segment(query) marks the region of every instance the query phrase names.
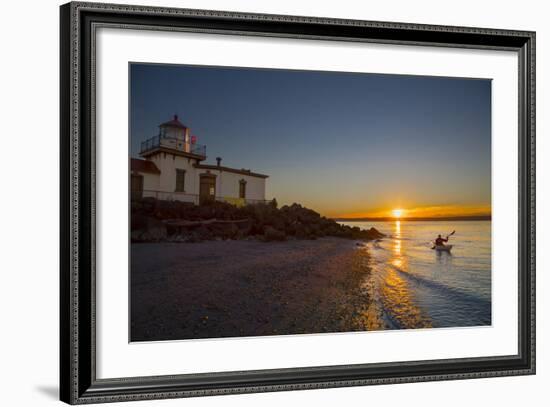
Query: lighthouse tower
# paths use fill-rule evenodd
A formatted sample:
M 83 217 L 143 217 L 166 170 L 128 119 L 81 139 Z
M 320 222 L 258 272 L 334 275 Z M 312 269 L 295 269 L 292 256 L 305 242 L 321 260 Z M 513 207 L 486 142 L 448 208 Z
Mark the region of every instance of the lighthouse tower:
M 191 155 L 194 158 L 202 160 L 206 158 L 206 147 L 195 143 L 196 139 L 190 135 L 190 129 L 178 120 L 178 116 L 174 115 L 172 120 L 159 125 L 159 134 L 143 142 L 141 146 L 140 155 L 145 158 L 157 153 L 162 152 L 187 156 Z
M 195 186 L 195 165 L 206 159 L 206 147 L 195 143 L 195 138 L 191 136 L 189 128 L 179 121 L 178 116 L 174 115 L 172 119 L 159 125 L 159 134 L 144 141 L 141 145 L 140 156 L 154 164 L 160 173 L 155 186 L 150 185 L 151 189 L 162 192 L 155 195 L 161 199 L 168 199 L 164 192 L 177 192 L 180 198 L 186 198 L 185 194 L 193 193 Z M 194 199 L 189 195 L 187 199 Z
M 189 131 L 189 128 L 179 121 L 178 116 L 174 115 L 173 119 L 160 125 L 159 128 L 160 145 L 167 148 L 170 148 L 189 153 L 191 152 L 191 143 Z

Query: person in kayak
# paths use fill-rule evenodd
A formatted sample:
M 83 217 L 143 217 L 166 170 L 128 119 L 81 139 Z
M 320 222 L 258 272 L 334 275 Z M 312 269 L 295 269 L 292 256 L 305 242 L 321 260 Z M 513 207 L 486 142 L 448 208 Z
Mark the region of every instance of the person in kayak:
M 439 236 L 435 239 L 435 245 L 438 246 L 445 246 L 444 243 L 448 242 L 448 237 L 443 239 L 441 235 L 437 235 Z

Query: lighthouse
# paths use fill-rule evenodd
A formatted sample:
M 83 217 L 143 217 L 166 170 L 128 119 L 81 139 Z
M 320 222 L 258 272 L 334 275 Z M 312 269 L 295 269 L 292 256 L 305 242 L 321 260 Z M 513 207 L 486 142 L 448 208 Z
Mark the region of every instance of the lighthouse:
M 140 199 L 144 197 L 153 197 L 160 200 L 176 200 L 200 204 L 216 200 L 228 202 L 238 205 L 265 202 L 265 182 L 268 176 L 245 169 L 232 168 L 221 165 L 221 157 L 216 158 L 216 164 L 203 164 L 206 159 L 206 146 L 196 143 L 197 138 L 191 134 L 190 128 L 181 122 L 176 114 L 172 119 L 159 125 L 159 130 L 158 134 L 142 142 L 139 155 L 142 159 L 131 158 L 131 183 L 130 187 L 132 199 Z
M 159 130 L 160 144 L 165 147 L 171 148 L 189 153 L 191 152 L 190 133 L 189 128 L 179 121 L 178 116 L 174 115 L 172 120 L 159 125 Z

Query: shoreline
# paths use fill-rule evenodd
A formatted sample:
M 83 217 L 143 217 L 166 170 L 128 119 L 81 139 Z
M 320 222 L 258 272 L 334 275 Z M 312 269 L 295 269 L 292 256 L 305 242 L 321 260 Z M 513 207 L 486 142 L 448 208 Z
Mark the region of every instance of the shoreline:
M 370 275 L 369 253 L 366 247 L 356 245 L 356 241 L 337 237 L 326 237 L 315 240 L 292 240 L 267 244 L 257 240 L 245 240 L 207 241 L 186 245 L 165 242 L 131 244 L 131 341 L 149 341 L 317 333 L 363 331 L 377 328 L 369 325 L 369 307 L 372 302 L 370 295 L 363 285 Z

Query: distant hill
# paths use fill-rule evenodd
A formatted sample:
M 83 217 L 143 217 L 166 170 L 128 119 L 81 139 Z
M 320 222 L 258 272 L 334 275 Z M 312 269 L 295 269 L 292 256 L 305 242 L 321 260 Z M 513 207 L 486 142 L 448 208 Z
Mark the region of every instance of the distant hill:
M 491 215 L 480 215 L 478 216 L 453 216 L 431 217 L 412 217 L 402 218 L 398 219 L 393 217 L 374 217 L 352 218 L 332 218 L 336 221 L 349 222 L 360 222 L 387 221 L 394 221 L 398 220 L 403 221 L 482 221 L 491 220 Z

